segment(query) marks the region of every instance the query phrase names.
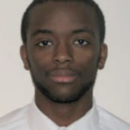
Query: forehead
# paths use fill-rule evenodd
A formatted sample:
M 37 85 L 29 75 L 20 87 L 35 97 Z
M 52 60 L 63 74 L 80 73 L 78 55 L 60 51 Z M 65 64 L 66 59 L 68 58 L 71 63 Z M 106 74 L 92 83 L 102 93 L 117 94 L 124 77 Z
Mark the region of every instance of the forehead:
M 62 31 L 64 32 L 68 32 L 75 29 L 86 27 L 94 31 L 94 33 L 98 33 L 97 21 L 95 15 L 93 8 L 87 5 L 83 2 L 44 2 L 46 3 L 36 5 L 30 12 L 29 17 L 29 31 L 33 31 L 36 29 L 43 28 L 53 30 L 58 32 L 58 31 L 62 33 Z

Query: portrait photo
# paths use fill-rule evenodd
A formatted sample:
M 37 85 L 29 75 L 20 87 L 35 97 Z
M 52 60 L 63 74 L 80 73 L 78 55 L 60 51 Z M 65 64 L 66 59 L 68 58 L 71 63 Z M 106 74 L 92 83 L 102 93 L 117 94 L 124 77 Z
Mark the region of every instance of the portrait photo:
M 130 0 L 5 0 L 0 2 L 0 76 L 0 130 L 59 130 L 77 130 L 80 128 L 83 130 L 87 129 L 94 130 L 130 130 L 130 48 Z M 34 108 L 38 111 L 39 116 L 45 115 L 43 122 L 47 122 L 45 128 L 42 125 L 42 119 L 36 115 Z M 37 118 L 33 121 L 33 116 Z M 82 123 L 86 121 L 86 126 Z M 30 114 L 28 119 L 28 113 Z M 26 122 L 32 122 L 29 124 Z M 35 120 L 37 120 L 35 125 Z

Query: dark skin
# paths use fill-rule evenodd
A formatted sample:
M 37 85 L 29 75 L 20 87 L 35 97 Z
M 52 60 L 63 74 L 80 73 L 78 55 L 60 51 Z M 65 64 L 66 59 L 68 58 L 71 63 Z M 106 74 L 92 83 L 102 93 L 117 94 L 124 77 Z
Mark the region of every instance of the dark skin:
M 71 98 L 75 93 L 77 94 L 85 85 L 91 81 L 94 81 L 96 77 L 97 69 L 102 69 L 105 63 L 107 55 L 107 47 L 105 43 L 100 43 L 99 36 L 99 29 L 96 21 L 95 14 L 92 8 L 88 6 L 81 2 L 48 2 L 43 4 L 38 5 L 31 10 L 30 15 L 30 21 L 29 28 L 27 34 L 27 46 L 23 45 L 21 47 L 21 55 L 25 68 L 30 71 L 32 76 L 40 83 L 41 83 L 44 88 L 48 90 L 53 97 L 60 99 L 61 103 L 52 100 L 42 93 L 37 87 L 35 83 L 35 100 L 38 108 L 58 125 L 61 126 L 67 126 L 82 117 L 86 112 L 90 110 L 92 106 L 93 90 L 93 86 L 82 95 L 79 99 L 74 101 L 70 103 L 62 103 Z

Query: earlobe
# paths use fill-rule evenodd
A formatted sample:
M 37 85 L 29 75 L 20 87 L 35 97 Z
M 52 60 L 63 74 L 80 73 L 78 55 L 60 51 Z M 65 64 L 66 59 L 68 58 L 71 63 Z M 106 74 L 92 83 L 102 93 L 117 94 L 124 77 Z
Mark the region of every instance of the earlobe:
M 25 45 L 22 45 L 20 48 L 20 53 L 22 61 L 23 61 L 24 67 L 26 70 L 29 70 L 29 65 L 28 61 L 26 48 Z
M 98 69 L 103 69 L 105 65 L 106 59 L 107 59 L 108 51 L 107 45 L 103 43 L 101 46 L 100 55 L 98 63 Z

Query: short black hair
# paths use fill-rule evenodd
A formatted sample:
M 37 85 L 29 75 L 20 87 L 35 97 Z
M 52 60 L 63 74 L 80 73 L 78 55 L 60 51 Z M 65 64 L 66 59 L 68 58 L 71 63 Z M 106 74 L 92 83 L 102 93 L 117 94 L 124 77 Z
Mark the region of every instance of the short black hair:
M 100 38 L 100 43 L 103 43 L 104 42 L 105 34 L 105 19 L 101 9 L 100 8 L 96 2 L 92 0 L 33 0 L 31 4 L 29 5 L 24 14 L 22 19 L 21 30 L 21 35 L 23 43 L 26 45 L 27 39 L 27 33 L 29 25 L 29 13 L 32 9 L 34 7 L 39 4 L 40 4 L 50 1 L 57 2 L 61 1 L 66 2 L 76 1 L 77 2 L 83 2 L 93 8 L 95 12 L 98 25 Z

